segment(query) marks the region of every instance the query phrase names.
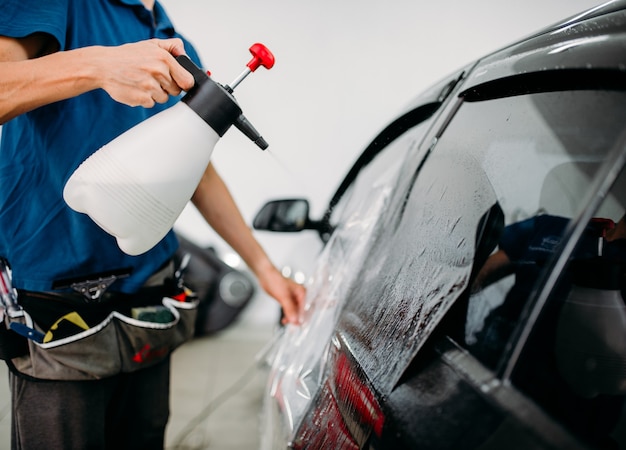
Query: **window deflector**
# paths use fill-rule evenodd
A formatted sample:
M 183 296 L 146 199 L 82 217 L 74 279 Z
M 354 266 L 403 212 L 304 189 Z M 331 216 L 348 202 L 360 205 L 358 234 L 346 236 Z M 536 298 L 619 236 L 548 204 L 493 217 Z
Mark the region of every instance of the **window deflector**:
M 548 268 L 537 284 L 540 289 L 532 294 L 534 298 L 523 310 L 520 322 L 525 324 L 523 328 L 516 330 L 514 338 L 509 341 L 515 344 L 507 350 L 508 356 L 503 359 L 505 363 L 500 372 L 502 380 L 509 380 L 541 311 L 546 303 L 552 289 L 557 283 L 574 249 L 587 225 L 601 205 L 606 195 L 610 190 L 626 163 L 626 129 L 619 137 L 610 151 L 606 160 L 599 169 L 589 191 L 588 198 L 581 202 L 584 206 L 581 213 L 571 221 L 564 234 L 560 250 L 555 252 L 555 256 L 548 264 Z
M 472 102 L 491 100 L 520 95 L 563 91 L 582 90 L 626 90 L 626 78 L 623 71 L 608 69 L 561 69 L 519 74 L 497 79 L 470 87 L 459 94 L 465 101 Z

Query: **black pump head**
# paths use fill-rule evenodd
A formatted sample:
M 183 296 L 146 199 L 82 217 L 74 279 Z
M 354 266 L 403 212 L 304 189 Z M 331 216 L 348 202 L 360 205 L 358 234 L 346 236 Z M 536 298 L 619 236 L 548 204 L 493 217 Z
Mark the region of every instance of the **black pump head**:
M 194 76 L 195 84 L 181 100 L 195 112 L 221 137 L 233 124 L 264 151 L 269 145 L 244 116 L 241 109 L 232 94 L 222 86 L 214 81 L 203 71 L 199 68 L 185 55 L 180 55 L 175 59 Z

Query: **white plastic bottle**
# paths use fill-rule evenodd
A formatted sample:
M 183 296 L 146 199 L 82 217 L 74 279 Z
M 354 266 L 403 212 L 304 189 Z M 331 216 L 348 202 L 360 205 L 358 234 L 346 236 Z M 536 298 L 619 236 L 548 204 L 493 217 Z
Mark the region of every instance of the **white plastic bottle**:
M 66 203 L 74 210 L 87 214 L 104 230 L 115 237 L 121 250 L 130 255 L 139 255 L 153 248 L 170 230 L 193 194 L 208 164 L 219 135 L 195 112 L 186 103 L 180 102 L 172 107 L 150 118 L 127 131 L 94 153 L 81 164 L 67 182 L 63 194 Z

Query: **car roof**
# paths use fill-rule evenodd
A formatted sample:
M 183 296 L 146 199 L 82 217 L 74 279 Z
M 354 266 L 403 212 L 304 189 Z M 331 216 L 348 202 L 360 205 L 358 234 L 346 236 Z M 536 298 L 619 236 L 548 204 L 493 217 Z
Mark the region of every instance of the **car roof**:
M 626 75 L 626 0 L 606 3 L 543 30 L 531 36 L 480 59 L 465 81 L 464 90 L 470 89 L 478 85 L 513 76 L 536 74 L 551 74 L 565 78 L 569 71 L 586 72 L 596 71 L 611 72 L 623 80 Z
M 576 23 L 591 19 L 626 9 L 626 0 L 611 0 L 577 14 L 569 17 L 534 33 L 520 40 L 521 41 L 526 41 L 538 36 L 553 32 L 557 30 L 562 29 Z

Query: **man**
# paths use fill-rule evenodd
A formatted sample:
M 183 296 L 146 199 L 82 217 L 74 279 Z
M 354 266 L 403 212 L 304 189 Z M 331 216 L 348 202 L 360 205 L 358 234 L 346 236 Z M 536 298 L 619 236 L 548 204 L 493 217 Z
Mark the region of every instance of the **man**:
M 174 58 L 185 53 L 199 64 L 194 48 L 176 32 L 161 5 L 153 0 L 58 0 L 50 3 L 31 0 L 3 0 L 0 4 L 0 122 L 3 126 L 0 144 L 0 255 L 11 263 L 14 287 L 35 307 L 56 296 L 73 305 L 77 296 L 62 280 L 89 280 L 99 273 L 120 274 L 107 289 L 108 298 L 131 299 L 167 267 L 178 245 L 172 231 L 155 248 L 140 256 L 129 256 L 120 251 L 114 240 L 86 216 L 72 211 L 61 198 L 64 184 L 78 165 L 97 149 L 136 124 L 175 103 L 181 91 L 193 87 L 193 78 Z M 162 361 L 143 369 L 90 381 L 36 380 L 13 370 L 10 377 L 13 407 L 12 448 L 162 448 L 168 413 L 169 361 L 167 354 Z M 275 268 L 243 220 L 227 188 L 213 166 L 209 165 L 191 200 L 210 225 L 239 253 L 258 279 L 261 286 L 281 304 L 286 322 L 296 323 L 304 301 L 304 288 L 283 277 Z M 89 314 L 90 305 L 80 307 Z

